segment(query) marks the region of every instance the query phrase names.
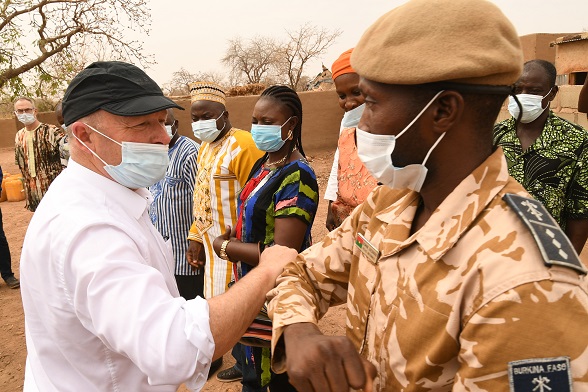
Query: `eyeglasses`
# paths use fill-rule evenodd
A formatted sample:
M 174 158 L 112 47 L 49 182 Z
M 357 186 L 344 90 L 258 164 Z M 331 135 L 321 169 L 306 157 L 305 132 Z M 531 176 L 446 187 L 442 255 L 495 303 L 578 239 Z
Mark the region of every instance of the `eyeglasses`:
M 24 109 L 18 109 L 13 112 L 16 114 L 22 114 L 26 113 L 28 114 L 33 113 L 34 109 L 35 108 L 28 108 Z

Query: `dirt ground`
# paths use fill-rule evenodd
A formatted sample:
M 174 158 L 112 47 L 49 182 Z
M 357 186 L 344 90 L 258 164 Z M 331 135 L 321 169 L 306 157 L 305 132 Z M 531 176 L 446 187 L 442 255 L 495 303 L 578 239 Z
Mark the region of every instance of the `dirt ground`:
M 23 386 L 26 351 L 24 328 L 24 318 L 19 289 L 9 289 L 0 278 L 0 392 L 22 391 Z M 19 277 L 19 263 L 22 245 L 26 229 L 33 214 L 24 208 L 24 201 L 18 202 L 0 202 L 0 208 L 2 212 L 4 229 L 10 248 L 12 259 L 12 266 L 16 276 Z M 330 334 L 344 334 L 344 310 L 340 308 L 335 308 L 330 310 L 328 314 L 321 322 L 321 327 L 324 332 Z M 330 153 L 323 156 L 308 157 L 317 175 L 320 189 L 325 189 L 332 160 Z M 215 375 L 212 375 L 202 391 L 209 392 L 237 392 L 241 390 L 241 384 L 237 382 L 229 383 L 223 383 L 216 380 Z M 318 239 L 327 234 L 324 225 L 326 217 L 326 203 L 321 199 L 313 230 L 313 238 Z M 4 173 L 17 174 L 18 169 L 14 162 L 14 149 L 0 149 L 0 164 Z M 220 370 L 233 366 L 234 360 L 228 352 L 224 357 L 223 364 Z M 178 392 L 188 392 L 187 388 L 179 387 Z
M 4 282 L 0 281 L 0 359 L 0 391 L 21 391 L 23 387 L 24 371 L 26 351 L 24 328 L 24 319 L 20 295 L 20 291 L 9 289 Z M 4 228 L 11 251 L 13 270 L 18 278 L 19 275 L 19 262 L 23 239 L 32 214 L 24 208 L 24 201 L 19 202 L 4 202 L 0 204 L 3 216 Z M 330 310 L 320 325 L 324 333 L 340 335 L 344 333 L 344 310 L 341 306 Z M 325 189 L 331 164 L 332 154 L 326 153 L 309 158 L 318 178 L 319 186 L 321 190 Z M 237 392 L 241 390 L 241 386 L 239 382 L 227 383 L 218 382 L 213 374 L 203 389 L 206 392 Z M 327 233 L 324 224 L 326 217 L 326 206 L 321 195 L 321 199 L 313 230 L 313 238 L 317 240 Z M 13 174 L 19 172 L 14 164 L 14 151 L 10 149 L 0 149 L 0 164 L 5 172 Z M 224 357 L 224 362 L 221 370 L 230 367 L 235 362 L 228 352 Z M 581 255 L 584 262 L 588 265 L 588 247 L 587 245 Z M 184 392 L 189 391 L 182 386 L 177 392 Z

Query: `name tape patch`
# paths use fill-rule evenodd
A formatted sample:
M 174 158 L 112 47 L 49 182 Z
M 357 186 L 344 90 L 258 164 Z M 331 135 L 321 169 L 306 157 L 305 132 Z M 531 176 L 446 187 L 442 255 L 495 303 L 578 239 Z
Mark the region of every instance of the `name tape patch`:
M 552 358 L 542 358 L 528 359 L 510 362 L 508 365 L 508 371 L 510 387 L 510 392 L 568 392 L 572 391 L 572 381 L 569 357 L 556 357 Z
M 374 264 L 377 264 L 380 256 L 380 251 L 363 236 L 362 234 L 358 233 L 356 237 L 355 245 L 360 249 L 362 253 L 366 258 L 369 261 Z

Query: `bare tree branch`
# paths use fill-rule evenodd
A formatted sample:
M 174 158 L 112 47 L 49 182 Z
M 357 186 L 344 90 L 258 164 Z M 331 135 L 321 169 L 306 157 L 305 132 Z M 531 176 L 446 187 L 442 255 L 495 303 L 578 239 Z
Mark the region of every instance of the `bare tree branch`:
M 222 62 L 231 68 L 231 74 L 236 81 L 240 80 L 250 84 L 254 84 L 261 83 L 268 75 L 271 69 L 277 65 L 280 59 L 276 56 L 278 45 L 274 39 L 270 37 L 257 36 L 245 43 L 239 37 L 229 40 L 229 45 L 222 60 Z
M 0 0 L 0 39 L 3 43 L 0 53 L 0 89 L 6 86 L 15 94 L 14 88 L 22 89 L 25 84 L 23 77 L 27 75 L 29 79 L 34 79 L 32 73 L 36 73 L 37 77 L 57 88 L 59 83 L 55 85 L 51 80 L 52 76 L 61 82 L 70 78 L 78 71 L 81 62 L 80 53 L 84 55 L 84 62 L 99 60 L 98 53 L 107 54 L 109 59 L 125 60 L 146 65 L 152 63 L 151 58 L 144 54 L 141 42 L 127 39 L 129 30 L 137 30 L 145 34 L 149 33 L 150 14 L 145 0 Z M 36 35 L 31 41 L 31 34 Z
M 282 67 L 288 78 L 288 83 L 291 88 L 297 90 L 301 88 L 300 83 L 304 69 L 309 61 L 325 53 L 328 48 L 332 45 L 341 34 L 341 30 L 330 31 L 324 28 L 320 28 L 309 23 L 306 23 L 294 31 L 286 31 L 290 41 L 281 47 Z

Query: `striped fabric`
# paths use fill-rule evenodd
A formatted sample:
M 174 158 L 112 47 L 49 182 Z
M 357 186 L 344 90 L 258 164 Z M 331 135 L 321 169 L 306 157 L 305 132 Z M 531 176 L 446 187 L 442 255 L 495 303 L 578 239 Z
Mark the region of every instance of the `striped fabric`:
M 194 194 L 194 220 L 188 238 L 203 243 L 206 251 L 206 260 L 204 280 L 204 297 L 209 298 L 224 293 L 233 276 L 231 263 L 221 259 L 214 252 L 212 245 L 215 238 L 225 232 L 225 226 L 235 227 L 237 216 L 237 197 L 240 190 L 245 183 L 254 164 L 263 154 L 255 145 L 249 132 L 233 128 L 218 141 L 211 143 L 203 143 L 198 158 L 198 171 Z
M 163 179 L 149 188 L 153 196 L 153 201 L 150 206 L 149 213 L 153 224 L 165 239 L 171 239 L 175 261 L 175 275 L 196 275 L 187 262 L 185 254 L 188 246 L 187 236 L 192 222 L 194 184 L 196 179 L 197 167 L 198 144 L 194 141 L 181 135 L 169 151 L 170 164 Z
M 312 225 L 318 207 L 319 193 L 316 176 L 313 170 L 305 159 L 301 159 L 271 170 L 262 166 L 252 178 L 251 182 L 260 177 L 264 176 L 239 208 L 244 210 L 243 220 L 240 237 L 243 242 L 252 243 L 260 242 L 266 247 L 274 244 L 275 220 L 281 218 L 298 218 L 308 225 L 302 245 L 297 251 L 301 252 L 312 245 L 311 232 Z M 242 276 L 252 268 L 245 263 L 241 263 Z

